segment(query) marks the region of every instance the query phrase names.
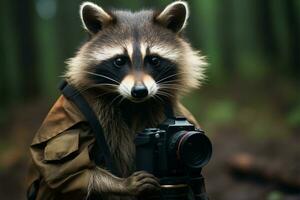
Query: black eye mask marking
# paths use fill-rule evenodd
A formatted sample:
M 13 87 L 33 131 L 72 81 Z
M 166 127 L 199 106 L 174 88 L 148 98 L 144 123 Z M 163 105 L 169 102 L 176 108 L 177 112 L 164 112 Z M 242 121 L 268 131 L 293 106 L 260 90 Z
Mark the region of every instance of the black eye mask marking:
M 103 61 L 99 64 L 92 67 L 91 72 L 94 73 L 89 75 L 89 78 L 94 81 L 95 84 L 110 84 L 119 85 L 122 80 L 123 80 L 125 76 L 129 74 L 130 70 L 132 70 L 132 63 L 129 57 L 125 54 L 123 55 L 118 55 L 110 59 Z M 158 83 L 163 83 L 169 81 L 175 81 L 178 77 L 177 73 L 178 73 L 177 65 L 175 63 L 168 59 L 160 57 L 159 55 L 154 54 L 152 55 L 147 55 L 144 60 L 144 64 L 141 64 L 142 68 L 134 69 L 137 70 L 141 70 L 148 74 L 152 76 L 154 80 Z
M 148 56 L 147 62 L 152 66 L 155 67 L 160 67 L 161 61 L 162 59 L 158 56 Z
M 126 65 L 127 63 L 128 65 L 129 59 L 127 56 L 118 56 L 114 59 L 114 63 L 113 61 L 115 67 L 120 68 Z
M 177 76 L 176 75 L 178 72 L 177 65 L 171 61 L 167 59 L 163 58 L 158 55 L 154 54 L 155 55 L 147 55 L 145 58 L 145 65 L 144 63 L 145 68 L 153 77 L 157 83 L 162 83 L 168 81 L 176 80 Z
M 128 56 L 126 55 L 118 55 L 112 58 L 101 62 L 100 64 L 93 66 L 92 70 L 94 74 L 96 75 L 92 74 L 88 77 L 95 82 L 97 84 L 110 84 L 119 85 L 123 78 L 128 74 L 130 67 L 130 60 Z

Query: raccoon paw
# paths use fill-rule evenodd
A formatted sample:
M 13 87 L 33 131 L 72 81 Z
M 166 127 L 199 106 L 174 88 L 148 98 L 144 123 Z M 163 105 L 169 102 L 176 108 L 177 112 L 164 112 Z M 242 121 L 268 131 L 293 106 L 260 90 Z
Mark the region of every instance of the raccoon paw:
M 138 196 L 144 193 L 154 192 L 158 192 L 160 190 L 160 186 L 159 181 L 155 176 L 147 172 L 143 171 L 137 171 L 139 172 L 135 172 L 130 176 L 123 181 L 124 188 L 126 188 L 127 194 L 135 196 Z

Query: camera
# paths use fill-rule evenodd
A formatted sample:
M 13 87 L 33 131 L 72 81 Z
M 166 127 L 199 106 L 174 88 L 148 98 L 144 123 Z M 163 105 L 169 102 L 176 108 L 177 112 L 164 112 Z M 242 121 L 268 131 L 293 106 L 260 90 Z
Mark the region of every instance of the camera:
M 155 199 L 171 200 L 176 199 L 206 199 L 198 196 L 203 194 L 201 186 L 204 182 L 201 172 L 202 167 L 208 163 L 212 154 L 212 145 L 208 137 L 205 135 L 203 130 L 197 128 L 187 121 L 186 117 L 174 117 L 166 120 L 157 128 L 148 128 L 137 134 L 135 139 L 136 149 L 136 170 L 143 170 L 153 174 L 160 179 L 160 183 L 163 189 L 160 197 Z M 188 197 L 190 188 L 193 191 L 195 198 Z

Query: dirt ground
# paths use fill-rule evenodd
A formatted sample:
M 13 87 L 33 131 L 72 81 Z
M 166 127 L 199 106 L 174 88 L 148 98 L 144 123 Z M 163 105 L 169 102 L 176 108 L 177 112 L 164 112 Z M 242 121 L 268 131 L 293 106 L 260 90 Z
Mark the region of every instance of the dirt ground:
M 239 174 L 233 172 L 229 166 L 232 157 L 240 153 L 247 153 L 252 155 L 262 161 L 261 167 L 266 170 L 270 169 L 280 173 L 286 173 L 289 179 L 297 178 L 299 181 L 300 166 L 298 161 L 300 157 L 299 152 L 299 136 L 295 137 L 287 138 L 283 140 L 263 141 L 261 142 L 253 141 L 232 130 L 226 130 L 232 133 L 230 134 L 217 135 L 211 139 L 214 143 L 214 154 L 213 158 L 207 167 L 205 168 L 204 173 L 207 180 L 207 190 L 210 195 L 211 199 L 220 200 L 278 200 L 296 200 L 300 199 L 300 188 L 291 188 L 283 186 L 276 182 Z M 286 148 L 287 144 L 291 148 Z
M 300 180 L 300 152 L 299 143 L 300 135 L 295 134 L 281 139 L 270 139 L 256 140 L 243 134 L 240 130 L 230 127 L 218 127 L 216 133 L 210 136 L 213 143 L 214 153 L 211 161 L 204 169 L 204 175 L 206 179 L 207 190 L 211 200 L 296 200 L 300 199 L 300 189 L 294 188 L 292 189 L 283 187 L 279 184 L 274 182 L 235 174 L 228 166 L 228 164 L 233 156 L 239 153 L 249 153 L 255 157 L 258 157 L 265 162 L 266 168 L 275 168 L 279 171 L 285 172 L 292 178 Z M 28 160 L 28 146 L 34 133 L 38 128 L 49 109 L 51 105 L 42 101 L 38 101 L 24 106 L 15 108 L 11 113 L 10 119 L 10 123 L 1 129 L 0 176 L 0 199 L 18 200 L 25 199 L 25 183 Z M 22 112 L 18 111 L 22 108 Z

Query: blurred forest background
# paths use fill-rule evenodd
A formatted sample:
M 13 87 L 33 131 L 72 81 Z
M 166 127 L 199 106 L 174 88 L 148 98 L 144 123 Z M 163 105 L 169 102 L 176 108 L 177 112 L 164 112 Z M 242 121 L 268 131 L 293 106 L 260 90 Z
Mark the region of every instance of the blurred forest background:
M 190 108 L 214 143 L 214 155 L 212 160 L 204 170 L 209 196 L 215 200 L 257 200 L 261 199 L 274 200 L 286 199 L 291 200 L 300 199 L 300 150 L 299 146 L 300 136 L 300 0 L 189 0 L 191 12 L 187 34 L 194 47 L 201 50 L 210 64 L 207 70 L 207 79 L 200 90 L 194 91 L 183 99 L 184 104 Z M 78 11 L 81 0 L 0 0 L 0 68 L 0 184 L 0 199 L 25 199 L 24 182 L 27 170 L 28 154 L 28 146 L 34 134 L 56 98 L 59 94 L 57 88 L 65 66 L 64 61 L 74 55 L 75 51 L 87 37 L 81 26 Z M 141 8 L 154 7 L 162 8 L 172 1 L 169 0 L 93 0 L 106 8 L 123 8 L 137 10 Z

